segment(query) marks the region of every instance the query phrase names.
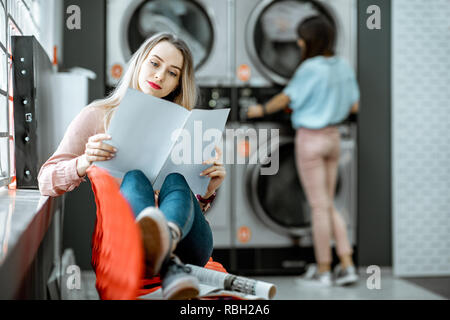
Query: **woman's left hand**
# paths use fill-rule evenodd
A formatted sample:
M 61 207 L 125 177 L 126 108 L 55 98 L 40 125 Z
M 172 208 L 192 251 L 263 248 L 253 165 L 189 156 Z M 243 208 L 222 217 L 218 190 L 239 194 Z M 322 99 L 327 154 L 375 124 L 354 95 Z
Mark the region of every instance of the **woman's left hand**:
M 264 107 L 260 104 L 256 104 L 258 105 L 253 105 L 248 107 L 247 114 L 248 119 L 255 118 L 263 117 L 264 115 Z
M 221 184 L 224 180 L 226 175 L 226 171 L 224 166 L 220 161 L 222 154 L 222 150 L 217 146 L 215 147 L 216 153 L 215 158 L 210 159 L 203 162 L 203 164 L 212 164 L 212 166 L 202 171 L 201 176 L 206 176 L 210 177 L 210 181 L 205 195 L 201 196 L 206 199 L 210 197 Z

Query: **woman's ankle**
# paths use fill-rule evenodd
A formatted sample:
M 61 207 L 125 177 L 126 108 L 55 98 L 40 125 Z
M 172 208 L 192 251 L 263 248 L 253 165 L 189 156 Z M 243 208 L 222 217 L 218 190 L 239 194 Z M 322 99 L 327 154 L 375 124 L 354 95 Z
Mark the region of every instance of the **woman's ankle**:
M 329 263 L 318 263 L 318 271 L 319 273 L 323 273 L 331 271 L 331 264 Z
M 349 254 L 347 255 L 345 255 L 339 256 L 341 268 L 344 269 L 345 269 L 350 266 L 353 266 L 354 264 L 352 258 L 353 257 Z

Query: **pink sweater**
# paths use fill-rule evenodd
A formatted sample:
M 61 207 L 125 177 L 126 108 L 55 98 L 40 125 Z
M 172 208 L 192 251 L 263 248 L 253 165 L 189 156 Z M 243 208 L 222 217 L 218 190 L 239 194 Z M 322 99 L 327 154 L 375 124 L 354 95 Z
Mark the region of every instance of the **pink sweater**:
M 42 195 L 51 196 L 55 197 L 72 190 L 78 186 L 83 181 L 85 181 L 84 177 L 79 177 L 76 169 L 78 157 L 84 154 L 85 150 L 85 146 L 91 136 L 105 132 L 103 121 L 106 109 L 95 107 L 85 107 L 70 124 L 62 140 L 54 154 L 42 165 L 38 176 L 39 188 Z

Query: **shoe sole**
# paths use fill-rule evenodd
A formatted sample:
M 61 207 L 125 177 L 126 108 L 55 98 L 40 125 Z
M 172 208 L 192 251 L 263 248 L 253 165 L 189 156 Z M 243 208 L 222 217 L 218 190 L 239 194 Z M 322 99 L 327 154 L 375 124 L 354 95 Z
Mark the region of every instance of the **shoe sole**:
M 144 209 L 137 218 L 139 227 L 141 231 L 144 248 L 146 264 L 146 270 L 147 274 L 154 276 L 158 274 L 164 261 L 168 255 L 170 246 L 170 236 L 164 215 L 159 210 L 154 208 Z
M 335 281 L 335 285 L 339 286 L 343 286 L 352 284 L 357 282 L 358 280 L 358 276 L 356 275 L 350 275 L 340 279 L 336 279 Z
M 185 300 L 194 298 L 198 297 L 199 293 L 199 288 L 197 283 L 197 279 L 194 277 L 189 277 L 187 278 L 179 279 L 174 281 L 168 288 L 163 288 L 163 297 L 168 300 Z

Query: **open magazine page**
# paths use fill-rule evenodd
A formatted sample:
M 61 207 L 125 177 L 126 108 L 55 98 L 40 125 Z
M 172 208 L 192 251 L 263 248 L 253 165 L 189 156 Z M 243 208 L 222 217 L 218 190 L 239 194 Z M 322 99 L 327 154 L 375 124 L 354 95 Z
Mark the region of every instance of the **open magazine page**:
M 200 293 L 197 299 L 202 300 L 267 300 L 263 298 L 258 296 L 229 290 L 225 290 L 202 284 L 200 284 Z
M 192 274 L 197 277 L 200 283 L 217 288 L 222 290 L 242 293 L 242 298 L 246 295 L 255 296 L 255 300 L 258 297 L 262 299 L 273 299 L 276 293 L 276 288 L 274 284 L 248 278 L 227 273 L 217 271 L 189 264 L 187 264 L 192 270 Z
M 205 194 L 210 179 L 205 176 L 200 176 L 200 173 L 212 165 L 203 165 L 202 162 L 215 157 L 214 145 L 218 145 L 223 151 L 222 140 L 223 132 L 227 118 L 229 114 L 230 109 L 207 110 L 193 109 L 190 114 L 184 125 L 182 132 L 176 135 L 178 139 L 165 163 L 154 184 L 154 189 L 159 189 L 164 181 L 165 177 L 172 172 L 178 172 L 184 176 L 194 194 Z
M 168 156 L 172 148 L 174 143 L 171 139 L 172 133 L 183 126 L 190 113 L 188 110 L 174 103 L 148 95 L 134 89 L 128 89 L 125 96 L 113 116 L 107 133 L 111 135 L 112 139 L 105 142 L 119 149 L 115 157 L 108 161 L 95 162 L 96 166 L 106 169 L 115 177 L 122 178 L 127 171 L 137 169 L 142 170 L 149 180 L 153 183 Z
M 205 300 L 264 300 L 263 298 L 253 295 L 228 290 L 224 290 L 220 288 L 206 284 L 200 283 L 199 286 L 200 291 L 198 297 L 194 299 Z M 138 300 L 164 300 L 161 287 L 153 292 L 138 297 Z

